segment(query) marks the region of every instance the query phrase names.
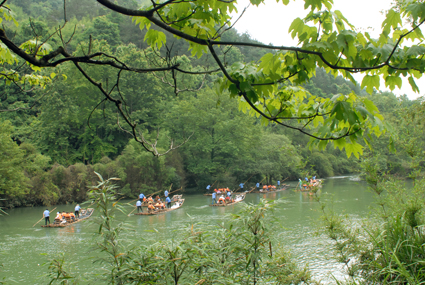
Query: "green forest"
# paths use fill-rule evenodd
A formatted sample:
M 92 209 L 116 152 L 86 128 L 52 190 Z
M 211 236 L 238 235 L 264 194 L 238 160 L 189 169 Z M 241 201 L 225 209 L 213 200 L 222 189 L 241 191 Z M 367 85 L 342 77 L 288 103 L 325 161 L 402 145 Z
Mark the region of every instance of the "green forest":
M 218 74 L 200 72 L 213 68 L 212 56 L 193 57 L 188 43 L 177 39 L 166 33 L 167 49 L 159 52 L 153 48 L 147 33 L 154 30 L 139 29 L 130 18 L 116 13 L 93 1 L 68 1 L 66 8 L 67 25 L 60 31 L 62 39 L 73 38 L 66 44 L 68 53 L 78 56 L 92 50 L 114 55 L 127 65 L 155 66 L 158 61 L 168 60 L 182 68 L 200 73 L 190 75 L 183 73 L 173 78 L 168 73 L 124 72 L 119 74 L 119 95 L 125 104 L 125 112 L 143 131 L 144 140 L 157 143 L 157 150 L 167 155 L 156 156 L 146 151 L 143 145 L 136 141 L 118 113 L 114 102 L 108 101 L 71 63 L 41 70 L 10 59 L 3 46 L 3 66 L 21 75 L 14 80 L 7 76 L 2 83 L 0 129 L 1 140 L 0 161 L 0 202 L 3 207 L 31 206 L 85 201 L 88 187 L 96 182 L 95 171 L 106 177 L 119 177 L 123 195 L 134 199 L 140 192 L 151 193 L 172 184 L 174 189 L 182 187 L 190 191 L 204 192 L 205 186 L 216 181 L 218 186 L 236 188 L 239 183 L 247 181 L 248 187 L 260 181 L 271 184 L 279 180 L 296 180 L 309 174 L 324 177 L 361 172 L 361 162 L 371 157 L 378 158 L 382 171 L 406 178 L 414 167 L 423 163 L 421 157 L 424 149 L 421 123 L 422 101 L 375 89 L 370 93 L 363 87 L 320 67 L 315 67 L 313 77 L 300 85 L 314 97 L 328 99 L 338 95 L 348 96 L 354 92 L 358 97 L 373 101 L 383 118 L 381 123 L 386 131 L 378 139 L 373 132 L 367 135 L 371 139 L 359 142 L 362 155 L 354 155 L 337 145 L 329 145 L 319 148 L 309 143 L 310 137 L 290 128 L 284 128 L 248 111 L 217 84 Z M 33 1 L 19 0 L 9 4 L 19 25 L 5 21 L 7 36 L 19 46 L 28 45 L 28 39 L 43 42 L 64 22 L 62 1 Z M 252 62 L 260 60 L 268 51 L 250 46 L 234 46 L 219 51 L 228 65 L 241 61 Z M 91 65 L 87 69 L 91 76 L 106 86 L 116 85 L 117 73 L 106 65 Z M 225 41 L 259 43 L 247 35 L 230 28 L 222 37 Z M 124 6 L 137 7 L 138 2 L 122 1 Z M 50 45 L 62 44 L 58 39 L 52 38 Z M 170 140 L 178 147 L 169 151 Z

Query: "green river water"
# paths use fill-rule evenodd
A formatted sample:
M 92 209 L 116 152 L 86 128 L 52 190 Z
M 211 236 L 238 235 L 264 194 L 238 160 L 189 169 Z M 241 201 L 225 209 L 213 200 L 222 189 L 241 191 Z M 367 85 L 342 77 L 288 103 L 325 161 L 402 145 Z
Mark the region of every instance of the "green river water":
M 41 218 L 44 207 L 11 209 L 8 216 L 0 216 L 0 264 L 4 264 L 0 271 L 0 282 L 4 276 L 8 282 L 18 284 L 47 284 L 47 263 L 49 259 L 57 256 L 63 252 L 66 259 L 71 262 L 71 272 L 78 276 L 82 284 L 93 284 L 93 274 L 104 275 L 99 264 L 91 265 L 98 254 L 92 247 L 94 233 L 98 227 L 88 220 L 63 228 L 41 228 L 40 226 L 44 221 L 33 227 L 34 223 Z M 300 264 L 308 264 L 314 278 L 326 284 L 334 283 L 331 274 L 342 281 L 345 276 L 341 266 L 334 258 L 329 239 L 323 235 L 317 235 L 320 216 L 317 203 L 305 193 L 287 190 L 282 192 L 266 194 L 248 194 L 244 202 L 257 203 L 262 198 L 273 200 L 279 199 L 275 214 L 283 227 L 274 235 L 279 242 L 290 249 L 295 260 Z M 226 207 L 208 207 L 212 197 L 200 195 L 185 195 L 185 203 L 181 209 L 155 216 L 124 216 L 120 217 L 133 227 L 132 231 L 125 233 L 121 236 L 135 244 L 175 238 L 182 235 L 192 223 L 199 221 L 210 223 L 220 223 L 229 217 L 225 214 L 238 212 L 241 203 Z M 333 208 L 336 212 L 348 214 L 353 219 L 365 217 L 373 200 L 372 194 L 366 189 L 366 185 L 354 176 L 326 178 L 320 194 L 324 199 L 333 201 Z M 59 205 L 57 211 L 73 211 L 74 205 Z M 296 182 L 293 182 L 291 189 L 295 188 Z M 97 284 L 103 284 L 100 280 Z

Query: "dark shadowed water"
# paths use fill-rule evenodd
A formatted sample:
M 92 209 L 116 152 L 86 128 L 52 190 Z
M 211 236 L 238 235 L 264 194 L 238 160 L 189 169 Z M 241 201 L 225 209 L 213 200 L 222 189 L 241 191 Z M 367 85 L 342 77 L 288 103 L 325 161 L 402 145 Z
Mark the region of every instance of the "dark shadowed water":
M 4 264 L 0 271 L 0 282 L 4 276 L 10 281 L 15 281 L 19 284 L 47 284 L 47 261 L 64 253 L 66 260 L 73 262 L 70 266 L 72 273 L 77 274 L 83 283 L 87 280 L 93 280 L 93 274 L 104 275 L 98 264 L 92 265 L 93 260 L 100 254 L 92 249 L 94 233 L 98 227 L 89 220 L 64 228 L 40 228 L 41 223 L 34 227 L 33 225 L 42 215 L 44 207 L 14 209 L 9 211 L 9 216 L 0 216 L 0 263 Z M 295 260 L 301 264 L 308 264 L 315 279 L 327 283 L 333 283 L 331 275 L 343 280 L 345 275 L 340 264 L 334 258 L 330 240 L 325 236 L 317 233 L 320 222 L 320 214 L 317 202 L 307 194 L 289 190 L 282 192 L 267 194 L 248 194 L 245 203 L 258 203 L 261 198 L 270 199 L 279 199 L 275 214 L 283 227 L 275 234 L 275 239 L 282 245 L 290 249 Z M 212 197 L 200 195 L 186 195 L 183 207 L 175 211 L 155 216 L 122 216 L 121 218 L 134 227 L 134 231 L 127 232 L 121 236 L 132 243 L 143 243 L 175 238 L 187 231 L 191 224 L 200 221 L 210 223 L 219 223 L 229 218 L 226 214 L 239 212 L 240 204 L 227 207 L 208 207 Z M 367 190 L 364 182 L 360 182 L 355 176 L 326 178 L 320 195 L 324 199 L 332 202 L 333 209 L 337 212 L 346 214 L 355 219 L 365 217 L 373 200 L 372 194 Z M 59 205 L 57 211 L 73 211 L 73 205 Z

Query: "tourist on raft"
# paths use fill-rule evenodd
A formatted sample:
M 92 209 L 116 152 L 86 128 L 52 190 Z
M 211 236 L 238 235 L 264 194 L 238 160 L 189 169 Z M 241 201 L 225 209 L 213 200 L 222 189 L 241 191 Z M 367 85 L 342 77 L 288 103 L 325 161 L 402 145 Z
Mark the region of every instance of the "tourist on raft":
M 152 201 L 148 202 L 148 212 L 152 212 L 155 211 L 155 207 L 154 207 L 152 202 L 150 202 Z
M 57 214 L 55 218 L 55 222 L 61 222 L 63 218 L 60 212 L 57 212 Z

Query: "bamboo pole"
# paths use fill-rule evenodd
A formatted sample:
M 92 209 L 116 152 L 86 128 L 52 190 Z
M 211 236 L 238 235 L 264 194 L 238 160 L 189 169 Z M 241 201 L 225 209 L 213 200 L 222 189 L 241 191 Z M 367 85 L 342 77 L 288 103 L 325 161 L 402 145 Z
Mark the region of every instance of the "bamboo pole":
M 134 209 L 127 215 L 130 216 L 137 208 L 136 206 L 135 209 Z
M 210 186 L 213 187 L 214 185 L 218 180 L 217 180 Z
M 247 191 L 247 194 L 252 192 L 252 191 L 256 189 L 255 185 L 248 193 Z M 261 184 L 266 178 L 265 176 L 259 183 Z
M 250 180 L 256 173 L 255 173 L 251 175 L 243 184 L 244 184 Z M 236 190 L 232 192 L 235 193 L 240 189 L 242 188 L 240 187 Z
M 180 188 L 175 190 L 171 192 L 169 192 L 169 195 L 172 193 L 176 192 L 182 189 L 182 187 L 180 187 Z M 159 196 L 162 197 L 164 196 Z
M 214 184 L 219 180 L 216 180 L 210 187 L 210 189 L 213 188 Z
M 35 223 L 32 227 L 33 227 L 41 221 L 42 221 L 44 217 L 43 216 L 40 220 Z M 53 212 L 57 207 L 56 207 L 50 211 L 48 212 Z

